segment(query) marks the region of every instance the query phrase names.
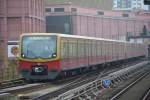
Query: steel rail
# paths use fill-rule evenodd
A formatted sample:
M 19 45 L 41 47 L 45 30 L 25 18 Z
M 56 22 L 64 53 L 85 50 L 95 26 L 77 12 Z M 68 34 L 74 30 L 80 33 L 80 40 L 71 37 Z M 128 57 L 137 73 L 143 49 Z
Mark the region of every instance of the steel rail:
M 88 83 L 78 87 L 78 88 L 73 89 L 64 93 L 60 95 L 56 98 L 54 99 L 59 100 L 69 100 L 66 98 L 70 98 L 68 99 L 81 96 L 81 94 L 84 94 L 80 92 L 82 92 L 87 93 L 85 92 L 89 91 L 89 88 L 90 88 L 90 90 L 93 88 L 94 89 L 98 89 L 99 87 L 104 88 L 99 82 L 103 80 L 104 79 L 106 79 L 115 80 L 115 79 L 120 77 L 124 75 L 129 72 L 133 71 L 135 71 L 135 69 L 140 68 L 142 68 L 139 66 L 143 66 L 142 65 L 147 63 L 148 62 L 145 62 L 138 64 L 135 66 L 131 66 L 129 71 L 129 68 L 125 68 L 120 70 L 107 75 L 102 77 L 98 77 L 100 78 L 95 80 L 96 81 L 90 82 Z M 94 86 L 94 88 L 92 87 L 91 86 Z M 133 72 L 131 73 L 134 74 Z M 89 87 L 88 89 L 87 87 Z M 138 66 L 140 67 L 137 67 Z
M 0 83 L 0 89 L 9 88 L 10 87 L 19 86 L 25 84 L 26 84 L 23 78 L 19 78 L 19 79 L 12 80 L 1 82 Z
M 90 76 L 92 77 L 88 76 L 91 78 L 86 79 L 80 78 L 80 81 L 78 78 L 77 81 L 75 79 L 74 83 L 75 81 L 74 85 L 73 82 L 71 82 L 72 84 L 69 83 L 63 86 L 62 88 L 52 92 L 46 94 L 38 97 L 32 98 L 32 100 L 45 100 L 52 97 L 53 98 L 57 97 L 58 95 L 63 93 L 73 88 L 75 88 L 82 85 L 92 81 L 96 79 L 98 77 L 94 76 Z
M 143 75 L 139 77 L 133 82 L 119 92 L 113 96 L 110 100 L 117 100 L 115 99 L 119 98 L 119 96 L 120 96 L 125 93 L 126 93 L 128 89 L 132 87 L 146 76 L 150 73 L 150 72 L 148 72 Z
M 141 99 L 144 100 L 149 100 L 147 99 L 150 94 L 150 88 L 149 88 L 146 93 L 145 93 L 143 98 Z

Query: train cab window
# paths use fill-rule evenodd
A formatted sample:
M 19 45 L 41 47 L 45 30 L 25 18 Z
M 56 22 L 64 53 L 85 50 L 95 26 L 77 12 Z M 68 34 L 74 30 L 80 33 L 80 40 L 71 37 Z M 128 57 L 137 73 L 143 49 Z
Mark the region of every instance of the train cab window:
M 54 8 L 54 12 L 64 12 L 64 8 Z
M 49 59 L 58 57 L 57 56 L 57 37 L 55 36 L 24 36 L 22 39 L 22 47 L 21 54 L 23 58 L 36 59 L 40 58 L 45 59 Z

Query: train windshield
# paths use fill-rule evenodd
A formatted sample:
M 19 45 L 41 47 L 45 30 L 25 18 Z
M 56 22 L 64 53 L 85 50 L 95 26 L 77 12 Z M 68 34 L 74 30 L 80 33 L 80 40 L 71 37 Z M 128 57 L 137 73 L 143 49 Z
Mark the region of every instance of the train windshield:
M 56 58 L 57 54 L 56 56 L 57 53 L 56 52 L 57 37 L 55 36 L 24 36 L 22 39 L 22 47 L 21 56 L 24 58 L 29 58 L 33 59 L 42 58 Z

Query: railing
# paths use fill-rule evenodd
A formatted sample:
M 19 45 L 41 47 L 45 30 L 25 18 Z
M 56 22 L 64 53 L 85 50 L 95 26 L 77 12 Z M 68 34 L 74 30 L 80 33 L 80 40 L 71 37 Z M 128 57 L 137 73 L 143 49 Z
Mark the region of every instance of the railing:
M 112 87 L 116 86 L 120 82 L 126 79 L 131 77 L 131 75 L 133 76 L 137 74 L 139 72 L 140 72 L 143 66 L 144 65 L 148 63 L 146 60 L 145 62 L 138 64 L 135 65 L 124 69 L 118 71 L 110 74 L 108 76 L 100 78 L 100 77 L 94 81 L 86 84 L 84 85 L 69 91 L 64 93 L 60 95 L 56 98 L 54 99 L 57 100 L 70 100 L 74 98 L 76 98 L 80 100 L 87 100 L 85 99 L 94 100 L 92 99 L 98 95 L 101 95 L 106 88 Z M 109 87 L 104 87 L 102 83 L 103 80 L 107 80 L 106 79 L 111 81 L 111 82 Z

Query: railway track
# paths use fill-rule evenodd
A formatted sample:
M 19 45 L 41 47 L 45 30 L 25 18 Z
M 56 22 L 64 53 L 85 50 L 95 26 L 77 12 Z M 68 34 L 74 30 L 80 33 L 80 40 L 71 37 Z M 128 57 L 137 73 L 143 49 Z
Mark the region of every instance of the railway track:
M 59 95 L 70 90 L 78 87 L 91 82 L 97 79 L 98 78 L 106 76 L 109 74 L 114 72 L 120 70 L 120 68 L 112 69 L 111 71 L 108 67 L 108 69 L 106 69 L 101 72 L 97 73 L 93 73 L 93 74 L 91 73 L 87 75 L 82 76 L 81 78 L 77 79 L 76 80 L 64 85 L 64 86 L 52 92 L 48 92 L 44 94 L 42 94 L 38 96 L 32 98 L 32 100 L 45 100 L 50 99 L 50 100 L 55 98 Z M 128 66 L 124 66 L 123 68 L 122 66 L 122 69 L 127 67 Z M 29 98 L 30 97 L 26 97 L 27 95 L 25 97 L 25 98 Z M 134 63 L 130 64 L 131 65 Z
M 101 77 L 105 75 L 115 71 L 118 70 L 119 70 L 119 68 L 111 69 L 110 71 L 110 68 L 106 68 L 105 70 L 101 71 L 97 70 L 99 71 L 95 71 L 87 73 L 83 75 L 75 76 L 75 79 L 74 77 L 70 79 L 72 80 L 66 79 L 65 81 L 63 80 L 59 80 L 55 82 L 51 82 L 54 84 L 63 83 L 58 85 L 55 87 L 60 87 L 53 90 L 55 91 L 47 92 L 47 89 L 43 90 L 43 92 L 42 91 L 41 89 L 40 94 L 38 93 L 40 92 L 26 94 L 19 97 L 22 99 L 30 98 L 30 99 L 32 98 L 34 100 L 39 100 L 43 99 L 44 100 L 50 97 L 54 98 L 58 96 L 58 95 L 63 93 L 69 90 L 77 87 L 90 82 L 95 80 L 96 78 Z M 36 95 L 37 93 L 38 95 L 38 96 Z M 41 93 L 45 93 L 43 94 Z
M 78 88 L 73 89 L 66 92 L 60 95 L 56 98 L 53 99 L 56 100 L 75 100 L 73 99 L 77 100 L 75 99 L 79 100 L 77 99 L 83 100 L 81 99 L 88 100 L 98 100 L 102 98 L 97 99 L 95 98 L 101 96 L 104 92 L 102 91 L 108 90 L 104 88 L 106 87 L 102 85 L 102 80 L 109 79 L 113 81 L 119 80 L 121 83 L 121 80 L 125 79 L 123 80 L 125 80 L 132 75 L 132 76 L 136 75 L 135 73 L 137 72 L 133 73 L 133 72 L 140 68 L 141 69 L 143 68 L 141 67 L 143 64 L 147 64 L 144 62 L 143 63 L 135 65 L 136 66 L 132 66 L 128 68 L 125 68 L 121 70 L 114 72 L 108 74 L 103 76 L 104 77 L 99 77 L 98 79 L 94 81 L 83 85 L 78 87 Z M 101 99 L 104 100 L 108 100 L 108 98 L 106 99 Z M 111 83 L 112 85 L 115 83 Z M 51 100 L 51 99 L 52 98 L 48 99 Z M 127 100 L 127 99 L 128 98 L 124 99 Z M 128 73 L 128 77 L 127 75 Z M 39 100 L 38 98 L 37 100 Z M 121 78 L 122 76 L 122 79 Z
M 140 100 L 150 100 L 150 87 L 145 93 L 143 96 L 144 97 Z
M 95 80 L 99 74 L 102 75 L 99 73 L 104 73 L 107 71 L 105 70 L 101 71 L 103 72 L 96 72 L 96 71 L 88 73 L 75 79 L 74 77 L 72 81 L 72 78 L 71 80 L 67 79 L 67 81 L 71 81 L 69 82 L 66 83 L 66 80 L 65 81 L 66 84 L 63 83 L 57 87 L 61 87 L 59 88 L 58 88 L 54 91 L 48 93 L 48 92 L 44 94 L 42 94 L 38 96 L 32 97 L 32 95 L 31 97 L 32 93 L 31 94 L 30 96 L 30 94 L 19 97 L 22 99 L 27 98 L 29 98 L 33 100 L 46 100 L 51 97 L 54 98 L 58 96 L 58 95 L 63 93 L 73 88 L 75 88 L 79 86 L 80 85 L 82 85 L 88 82 Z M 56 81 L 59 82 L 61 81 Z M 45 91 L 44 89 L 43 91 Z M 64 80 L 63 81 L 64 83 Z
M 134 86 L 144 78 L 148 75 L 150 74 L 150 70 L 149 72 L 143 73 L 144 74 L 139 76 L 141 77 L 139 77 L 134 81 L 128 85 L 116 94 L 109 100 L 120 100 L 118 99 L 123 100 L 121 99 L 120 99 L 122 95 L 126 95 L 126 93 L 127 93 L 129 89 L 130 89 Z M 126 97 L 127 97 L 128 96 L 126 96 Z
M 10 90 L 3 92 L 4 93 L 8 93 L 17 95 L 22 94 L 24 94 L 19 97 L 23 99 L 24 98 L 28 98 L 35 100 L 39 100 L 44 99 L 44 100 L 51 97 L 54 98 L 58 96 L 58 95 L 63 93 L 69 90 L 85 84 L 95 80 L 96 78 L 104 76 L 115 71 L 120 70 L 120 68 L 123 68 L 128 67 L 126 63 L 124 66 L 123 64 L 123 66 L 119 68 L 118 66 L 118 68 L 109 70 L 109 67 L 106 69 L 100 72 L 98 71 L 97 73 L 96 71 L 90 72 L 86 74 L 76 76 L 68 78 L 69 79 L 55 81 L 53 82 L 40 83 L 37 85 L 26 88 L 27 87 L 18 89 Z M 36 96 L 38 95 L 34 96 L 32 95 L 31 98 L 27 95 L 25 94 L 31 94 L 34 92 L 32 91 L 41 91 L 42 93 L 42 90 L 48 89 L 48 90 L 52 88 L 53 87 L 59 87 L 53 90 L 55 91 L 48 92 L 44 94 L 40 95 Z M 130 65 L 132 65 L 138 62 L 133 62 L 135 63 L 130 63 Z M 25 92 L 22 92 L 23 91 Z
M 12 80 L 1 82 L 0 83 L 0 90 L 3 89 L 13 87 L 22 85 L 27 84 L 24 80 L 23 78 L 19 78 L 19 79 Z
M 18 78 L 20 79 L 16 79 L 7 81 L 0 82 L 0 91 L 2 89 L 14 87 L 23 85 L 28 84 L 30 84 L 23 79 L 25 78 Z M 56 84 L 63 83 L 61 82 L 66 83 L 67 82 L 75 79 L 81 77 L 81 75 L 76 75 L 78 76 L 74 76 L 69 78 L 58 80 L 57 80 L 50 83 Z M 128 64 L 126 64 L 122 65 L 127 67 L 129 64 L 132 65 L 140 62 L 138 61 L 133 62 L 135 63 L 131 62 Z M 88 74 L 83 75 L 85 76 Z M 92 71 L 91 75 L 93 73 Z M 116 65 L 115 67 L 117 67 Z M 108 69 L 107 68 L 107 70 L 108 70 Z
M 58 80 L 50 82 L 44 82 L 43 84 L 43 82 L 32 84 L 21 84 L 18 86 L 11 87 L 2 89 L 0 90 L 0 94 L 1 94 L 5 96 L 6 93 L 8 95 L 6 96 L 11 95 L 17 96 L 21 97 L 20 96 L 24 98 L 29 98 L 26 96 L 22 96 L 22 95 L 30 93 L 37 91 L 39 91 L 44 90 L 48 88 L 49 89 L 55 87 L 53 88 L 57 87 L 64 86 L 62 87 L 70 86 L 70 84 L 76 83 L 81 80 L 85 79 L 85 78 L 93 76 L 98 75 L 98 72 L 100 71 L 93 71 L 88 73 L 75 76 L 60 80 Z
M 78 79 L 67 84 L 66 84 L 60 88 L 52 92 L 49 92 L 32 98 L 26 96 L 22 98 L 29 98 L 33 100 L 46 100 L 50 99 L 50 100 L 57 97 L 59 95 L 72 89 L 77 88 L 77 87 L 85 84 L 95 80 L 96 79 L 98 74 L 93 75 L 89 76 L 89 75 L 85 77 L 85 76 L 82 77 Z M 104 75 L 109 73 L 105 73 L 105 72 L 106 71 L 102 72 L 101 71 L 101 75 L 99 72 L 99 77 Z

